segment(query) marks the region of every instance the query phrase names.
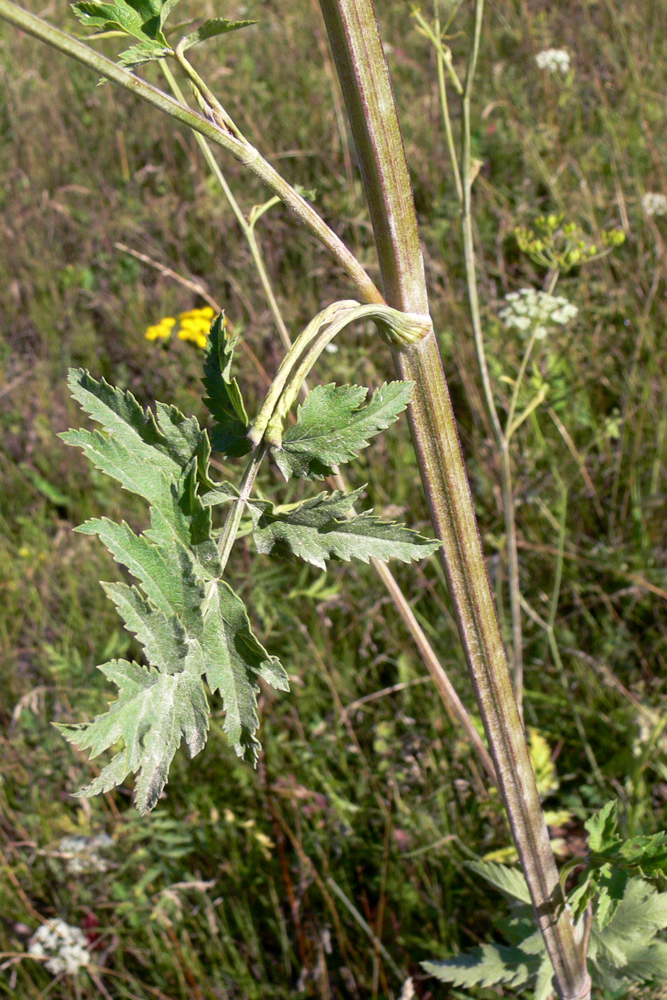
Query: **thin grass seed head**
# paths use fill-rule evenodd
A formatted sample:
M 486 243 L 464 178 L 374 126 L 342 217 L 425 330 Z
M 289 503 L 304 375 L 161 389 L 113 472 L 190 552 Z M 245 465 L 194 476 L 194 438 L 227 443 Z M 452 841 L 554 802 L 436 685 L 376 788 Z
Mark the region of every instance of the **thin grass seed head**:
M 579 309 L 562 296 L 555 296 L 530 288 L 524 288 L 516 292 L 510 293 L 505 296 L 506 307 L 500 310 L 499 317 L 508 329 L 516 329 L 523 335 L 535 333 L 536 339 L 541 340 L 547 336 L 550 326 L 565 326 L 575 318 Z

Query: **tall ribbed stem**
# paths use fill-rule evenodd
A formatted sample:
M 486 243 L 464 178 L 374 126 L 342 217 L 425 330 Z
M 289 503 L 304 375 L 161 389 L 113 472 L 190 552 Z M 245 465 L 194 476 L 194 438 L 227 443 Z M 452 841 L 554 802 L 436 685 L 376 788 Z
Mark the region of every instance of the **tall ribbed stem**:
M 399 377 L 415 380 L 415 388 L 408 416 L 434 529 L 443 542 L 442 556 L 461 637 L 511 826 L 536 913 L 555 971 L 555 985 L 562 1000 L 583 1000 L 590 996 L 590 980 L 581 954 L 575 942 L 571 918 L 566 910 L 516 702 L 491 592 L 447 386 L 435 336 L 431 334 L 420 343 L 393 351 Z M 375 234 L 385 298 L 389 305 L 407 312 L 427 313 L 428 301 L 411 185 L 387 67 L 371 0 L 320 0 L 346 103 Z

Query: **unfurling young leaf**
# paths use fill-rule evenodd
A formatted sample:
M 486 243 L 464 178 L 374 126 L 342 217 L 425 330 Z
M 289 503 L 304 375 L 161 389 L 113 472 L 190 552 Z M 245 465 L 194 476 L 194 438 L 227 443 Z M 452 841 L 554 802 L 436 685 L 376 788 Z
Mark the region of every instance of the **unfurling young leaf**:
M 338 491 L 329 494 L 323 493 L 287 511 L 276 509 L 272 503 L 253 500 L 248 505 L 253 522 L 255 542 L 259 553 L 269 553 L 277 546 L 287 546 L 292 553 L 324 569 L 328 558 L 334 557 L 347 561 L 355 557 L 367 563 L 372 557 L 384 561 L 394 558 L 407 562 L 427 557 L 440 547 L 441 541 L 425 538 L 415 531 L 395 522 L 382 521 L 368 512 L 348 518 L 364 487 L 348 494 Z
M 203 382 L 208 394 L 203 400 L 215 421 L 211 434 L 211 442 L 213 450 L 231 457 L 240 457 L 251 451 L 252 445 L 247 436 L 249 423 L 238 382 L 231 374 L 235 342 L 227 336 L 225 329 L 224 314 L 222 313 L 213 320 L 205 357 Z
M 284 432 L 281 449 L 272 448 L 272 454 L 286 480 L 292 477 L 315 479 L 324 478 L 331 473 L 331 466 L 349 462 L 359 451 L 367 446 L 371 438 L 392 424 L 406 407 L 411 395 L 413 384 L 404 380 L 385 384 L 374 392 L 369 404 L 360 408 L 369 391 L 363 387 L 347 385 L 339 386 L 332 384 L 315 387 L 304 404 L 299 407 L 296 424 Z
M 237 754 L 255 763 L 260 746 L 256 738 L 258 677 L 282 691 L 288 687 L 286 674 L 277 658 L 270 656 L 253 633 L 242 601 L 220 577 L 220 563 L 211 532 L 211 509 L 203 505 L 197 486 L 210 490 L 208 437 L 193 418 L 187 419 L 174 408 L 157 403 L 157 417 L 140 407 L 132 395 L 91 378 L 86 371 L 70 371 L 70 390 L 86 411 L 102 425 L 103 431 L 75 430 L 61 435 L 66 442 L 81 447 L 96 466 L 150 502 L 151 527 L 138 536 L 124 522 L 119 525 L 104 518 L 89 520 L 77 530 L 98 535 L 118 562 L 123 563 L 140 583 L 142 590 L 119 583 L 104 585 L 117 610 L 144 649 L 150 668 L 118 660 L 99 668 L 119 686 L 119 698 L 103 716 L 82 725 L 61 727 L 66 737 L 77 746 L 91 750 L 93 757 L 122 740 L 123 745 L 99 777 L 79 794 L 90 795 L 111 789 L 131 772 L 139 773 L 136 788 L 137 807 L 144 813 L 153 807 L 163 789 L 173 755 L 184 737 L 193 756 L 205 745 L 209 710 L 204 684 L 222 696 L 225 709 L 225 731 Z M 217 490 L 228 493 L 223 484 Z
M 585 826 L 589 834 L 589 849 L 596 854 L 602 854 L 618 846 L 621 842 L 621 837 L 617 834 L 618 821 L 616 801 L 610 801 L 605 806 L 586 821 Z

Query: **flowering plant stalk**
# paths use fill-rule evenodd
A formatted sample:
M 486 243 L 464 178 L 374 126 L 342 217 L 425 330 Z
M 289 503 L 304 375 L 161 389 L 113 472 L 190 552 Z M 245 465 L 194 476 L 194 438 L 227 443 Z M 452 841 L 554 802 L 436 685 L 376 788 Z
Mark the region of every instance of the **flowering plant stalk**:
M 211 436 L 174 408 L 158 404 L 157 415 L 141 409 L 133 398 L 79 370 L 70 372 L 71 392 L 104 432 L 70 431 L 65 440 L 82 448 L 96 465 L 150 503 L 151 525 L 142 535 L 100 518 L 79 529 L 98 536 L 143 586 L 105 585 L 108 595 L 144 647 L 150 668 L 118 659 L 100 667 L 121 693 L 109 712 L 90 723 L 62 728 L 68 739 L 95 755 L 122 742 L 122 747 L 83 794 L 105 791 L 137 772 L 137 803 L 144 812 L 154 806 L 166 783 L 170 763 L 183 737 L 193 756 L 205 745 L 209 710 L 205 684 L 225 699 L 225 732 L 240 757 L 257 760 L 257 678 L 283 691 L 288 685 L 284 668 L 257 640 L 243 604 L 223 576 L 244 512 L 250 514 L 257 551 L 269 553 L 278 543 L 318 566 L 330 557 L 415 560 L 440 549 L 464 647 L 504 801 L 537 921 L 553 968 L 555 987 L 563 1000 L 587 1000 L 591 984 L 561 890 L 495 612 L 447 386 L 430 317 L 412 191 L 384 55 L 371 0 L 321 0 L 369 202 L 382 276 L 384 297 L 342 241 L 248 141 L 184 56 L 189 47 L 247 23 L 212 19 L 171 47 L 161 29 L 174 0 L 159 5 L 160 14 L 143 20 L 142 6 L 121 0 L 114 6 L 89 0 L 75 5 L 84 24 L 122 31 L 140 40 L 114 63 L 6 0 L 0 0 L 0 16 L 110 78 L 232 153 L 288 205 L 337 260 L 355 286 L 361 301 L 336 303 L 314 318 L 285 364 L 283 389 L 269 397 L 261 423 L 250 425 L 239 386 L 231 374 L 234 347 L 220 316 L 213 322 L 205 368 L 206 403 L 215 421 Z M 437 540 L 426 539 L 409 529 L 352 510 L 357 494 L 321 494 L 290 510 L 277 507 L 252 494 L 261 461 L 270 453 L 286 478 L 321 479 L 353 456 L 400 414 L 410 400 L 408 417 Z M 295 426 L 283 430 L 284 415 L 321 350 L 348 322 L 369 315 L 391 347 L 399 380 L 382 387 L 364 404 L 366 391 L 353 386 L 320 386 L 300 409 Z M 191 83 L 202 115 L 163 94 L 124 68 L 174 58 Z M 250 457 L 238 484 L 210 479 L 210 446 L 231 458 Z M 479 1 L 465 96 L 468 105 L 480 41 L 482 5 Z M 214 506 L 228 511 L 220 538 L 214 539 L 211 517 Z M 469 172 L 460 179 L 468 206 L 472 180 Z

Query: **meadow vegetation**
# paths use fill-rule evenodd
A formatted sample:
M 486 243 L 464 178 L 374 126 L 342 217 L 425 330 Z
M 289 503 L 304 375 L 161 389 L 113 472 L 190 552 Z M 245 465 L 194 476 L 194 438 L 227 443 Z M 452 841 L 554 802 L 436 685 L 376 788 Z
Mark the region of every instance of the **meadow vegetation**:
M 463 862 L 482 858 L 512 864 L 516 858 L 501 803 L 442 703 L 388 595 L 370 566 L 340 563 L 327 571 L 234 549 L 233 572 L 259 638 L 287 667 L 293 693 L 279 697 L 265 687 L 260 700 L 263 753 L 256 771 L 237 759 L 222 735 L 222 711 L 213 712 L 210 742 L 194 763 L 179 750 L 165 795 L 151 815 L 139 818 L 128 786 L 92 800 L 71 798 L 97 766 L 64 742 L 50 721 L 75 722 L 104 710 L 112 693 L 94 664 L 139 654 L 97 581 L 124 578 L 96 540 L 71 530 L 87 518 L 105 516 L 144 527 L 144 505 L 97 472 L 56 436 L 82 420 L 67 392 L 66 368 L 79 365 L 148 402 L 158 398 L 206 421 L 201 389 L 202 352 L 197 340 L 154 334 L 162 319 L 219 304 L 241 338 L 241 379 L 250 408 L 260 402 L 283 351 L 246 243 L 191 134 L 80 66 L 0 22 L 0 593 L 0 996 L 21 998 L 163 998 L 398 998 L 408 975 L 421 1000 L 465 995 L 426 975 L 419 964 L 489 939 L 506 909 Z M 667 654 L 665 514 L 667 485 L 666 257 L 667 204 L 645 196 L 667 194 L 665 7 L 647 0 L 573 0 L 549 8 L 532 0 L 497 0 L 487 12 L 473 114 L 473 204 L 484 334 L 497 407 L 507 409 L 525 346 L 518 327 L 500 319 L 509 293 L 544 287 L 548 269 L 526 251 L 539 216 L 560 215 L 597 248 L 613 228 L 625 234 L 623 245 L 560 276 L 556 293 L 577 307 L 578 315 L 537 342 L 526 371 L 520 407 L 542 392 L 543 400 L 515 432 L 511 449 L 524 628 L 524 717 L 552 837 L 562 863 L 585 855 L 585 819 L 611 798 L 621 801 L 624 836 L 667 829 L 664 690 Z M 372 233 L 316 0 L 229 3 L 223 12 L 183 0 L 184 14 L 255 18 L 258 24 L 202 46 L 197 65 L 254 144 L 303 190 L 377 279 Z M 432 306 L 504 633 L 512 639 L 498 460 L 480 384 L 466 299 L 458 204 L 443 131 L 433 51 L 406 4 L 378 4 L 415 193 Z M 284 209 L 274 205 L 256 226 L 286 326 L 294 335 L 327 303 L 350 295 L 346 278 Z M 367 483 L 368 507 L 428 532 L 428 514 L 405 421 L 387 430 L 348 472 L 352 489 Z M 392 565 L 420 623 L 473 716 L 476 708 L 439 561 L 433 557 L 415 566 Z M 375 387 L 392 377 L 391 357 L 370 325 L 340 337 L 317 369 L 317 380 Z M 84 929 L 94 962 L 75 978 L 22 955 L 44 917 Z M 269 197 L 258 181 L 218 151 L 225 175 L 245 213 Z M 462 75 L 472 21 L 464 9 L 449 40 Z M 263 473 L 264 496 L 288 503 L 301 495 L 273 470 Z M 42 15 L 68 31 L 78 30 L 67 3 L 54 0 Z M 568 50 L 570 65 L 537 66 L 535 56 L 551 48 Z M 165 88 L 152 65 L 144 76 Z M 453 130 L 461 110 L 452 97 Z M 117 42 L 98 44 L 113 56 Z

